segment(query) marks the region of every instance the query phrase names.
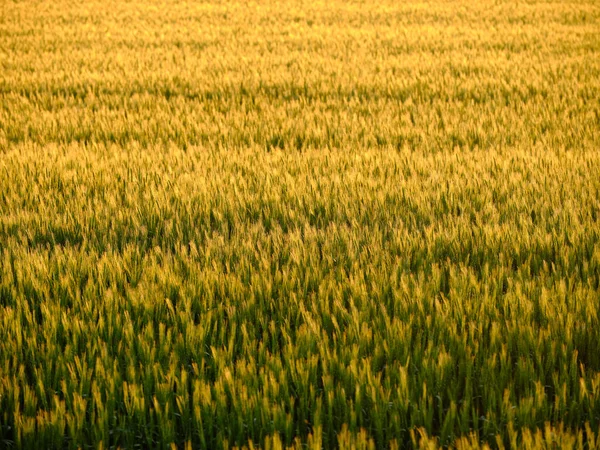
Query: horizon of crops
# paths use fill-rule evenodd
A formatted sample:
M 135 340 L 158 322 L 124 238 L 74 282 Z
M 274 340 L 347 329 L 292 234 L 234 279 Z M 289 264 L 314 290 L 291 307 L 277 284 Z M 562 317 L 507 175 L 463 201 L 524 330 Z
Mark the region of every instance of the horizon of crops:
M 595 2 L 251 2 L 3 2 L 0 12 L 0 448 L 482 448 L 600 448 L 600 6 Z

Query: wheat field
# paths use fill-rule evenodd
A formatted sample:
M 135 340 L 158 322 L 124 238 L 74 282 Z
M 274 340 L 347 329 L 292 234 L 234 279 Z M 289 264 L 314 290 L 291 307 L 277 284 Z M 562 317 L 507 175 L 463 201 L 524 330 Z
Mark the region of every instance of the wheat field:
M 9 449 L 374 448 L 600 448 L 600 4 L 596 1 L 266 1 L 0 1 L 0 447 Z

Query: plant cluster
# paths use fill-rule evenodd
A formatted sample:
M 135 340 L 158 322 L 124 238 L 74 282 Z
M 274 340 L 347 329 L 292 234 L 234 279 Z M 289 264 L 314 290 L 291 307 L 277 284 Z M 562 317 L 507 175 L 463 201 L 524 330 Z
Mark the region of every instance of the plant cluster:
M 600 448 L 600 10 L 595 3 L 453 2 L 159 2 L 127 2 L 6 2 L 0 17 L 0 446 L 19 448 L 414 448 Z

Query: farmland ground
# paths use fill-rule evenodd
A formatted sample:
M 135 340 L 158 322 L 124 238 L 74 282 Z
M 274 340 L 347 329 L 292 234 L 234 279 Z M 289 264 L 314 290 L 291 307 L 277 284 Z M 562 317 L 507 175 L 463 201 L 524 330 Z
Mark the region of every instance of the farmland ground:
M 411 447 L 599 448 L 600 444 L 600 8 L 598 2 L 411 1 L 133 2 L 0 1 L 0 448 L 215 448 L 237 446 L 334 448 Z

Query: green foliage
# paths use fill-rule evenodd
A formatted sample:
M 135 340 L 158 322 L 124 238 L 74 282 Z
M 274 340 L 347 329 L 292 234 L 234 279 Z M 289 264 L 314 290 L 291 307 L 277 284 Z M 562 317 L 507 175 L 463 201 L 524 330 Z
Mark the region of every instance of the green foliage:
M 595 4 L 398 2 L 162 3 L 132 1 L 115 3 L 8 2 L 0 22 L 0 446 L 19 448 L 305 448 L 478 448 L 596 448 L 600 446 L 600 104 L 600 11 Z

